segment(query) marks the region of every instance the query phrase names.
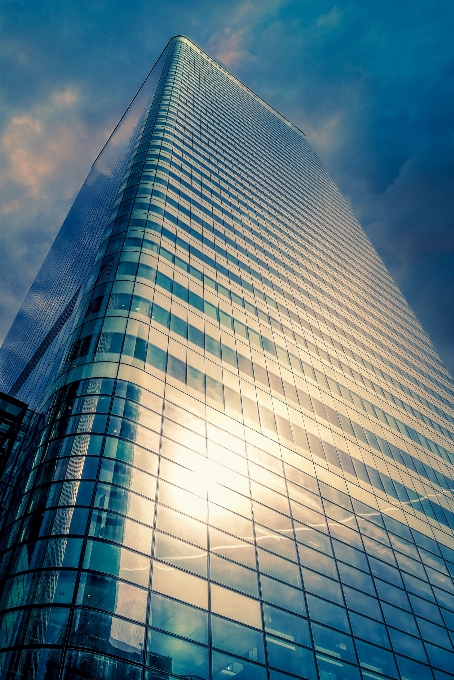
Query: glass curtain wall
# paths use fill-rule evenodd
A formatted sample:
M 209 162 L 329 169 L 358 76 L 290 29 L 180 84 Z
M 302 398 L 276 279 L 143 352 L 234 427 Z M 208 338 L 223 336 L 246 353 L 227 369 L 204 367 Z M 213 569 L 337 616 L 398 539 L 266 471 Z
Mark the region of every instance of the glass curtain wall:
M 390 276 L 302 133 L 188 40 L 177 36 L 166 48 L 157 89 L 138 131 L 97 256 L 72 318 L 72 330 L 55 361 L 53 381 L 42 399 L 31 435 L 10 478 L 13 491 L 3 523 L 1 564 L 0 678 L 140 680 L 188 679 L 307 680 L 447 680 L 454 677 L 454 470 L 454 383 Z

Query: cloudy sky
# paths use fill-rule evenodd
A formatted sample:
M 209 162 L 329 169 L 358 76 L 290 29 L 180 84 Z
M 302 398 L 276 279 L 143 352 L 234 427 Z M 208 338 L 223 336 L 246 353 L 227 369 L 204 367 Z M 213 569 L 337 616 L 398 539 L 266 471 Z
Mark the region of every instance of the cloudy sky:
M 454 9 L 453 0 L 339 0 L 144 0 L 4 0 L 0 11 L 0 342 L 4 337 L 96 155 L 169 37 L 175 34 L 187 35 L 304 131 L 351 206 L 452 373 L 454 369 Z

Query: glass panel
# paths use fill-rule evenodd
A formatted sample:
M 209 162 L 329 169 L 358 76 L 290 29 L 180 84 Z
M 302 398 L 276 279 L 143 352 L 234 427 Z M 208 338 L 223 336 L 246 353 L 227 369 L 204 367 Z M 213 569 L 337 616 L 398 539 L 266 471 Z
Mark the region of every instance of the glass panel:
M 401 680 L 414 680 L 415 677 L 419 680 L 433 680 L 433 676 L 431 671 L 428 667 L 414 661 L 398 656 L 397 658 L 397 662 L 401 676 Z
M 419 633 L 414 616 L 411 613 L 403 611 L 385 603 L 382 603 L 382 608 L 386 623 L 414 635 L 418 636 Z
M 348 664 L 321 656 L 317 654 L 317 663 L 320 675 L 320 680 L 360 680 L 360 673 L 357 667 L 348 665 Z
M 402 632 L 389 628 L 389 633 L 393 648 L 398 653 L 403 654 L 412 658 L 423 662 L 427 662 L 427 658 L 424 649 L 423 645 L 420 639 L 413 637 Z
M 454 654 L 451 652 L 434 646 L 430 644 L 426 644 L 426 650 L 428 654 L 430 663 L 437 668 L 440 668 L 445 671 L 450 672 L 454 669 Z
M 222 530 L 232 534 L 246 541 L 254 541 L 254 535 L 252 522 L 237 514 L 236 513 L 212 503 L 209 503 L 209 520 L 210 524 Z
M 256 539 L 257 545 L 268 550 L 291 560 L 296 561 L 296 549 L 295 542 L 278 533 L 256 525 Z
M 254 546 L 240 539 L 210 527 L 210 550 L 230 559 L 241 563 L 254 569 L 256 568 L 256 558 Z
M 422 638 L 437 645 L 445 647 L 451 650 L 452 646 L 446 629 L 423 619 L 418 618 L 417 620 L 419 629 L 421 633 Z
M 384 647 L 390 647 L 386 628 L 383 624 L 352 612 L 350 614 L 350 622 L 354 636 L 364 639 Z
M 207 554 L 206 552 L 187 543 L 156 531 L 155 540 L 154 553 L 155 557 L 174 565 L 195 573 L 206 578 L 207 574 Z
M 262 592 L 262 598 L 266 601 L 294 612 L 301 615 L 305 615 L 305 606 L 302 592 L 296 589 L 285 585 L 263 575 L 260 575 L 261 588 Z
M 406 592 L 388 583 L 386 583 L 378 579 L 375 579 L 375 583 L 379 597 L 384 600 L 409 611 L 411 610 L 410 604 Z
M 215 555 L 210 555 L 210 569 L 211 579 L 241 591 L 252 596 L 258 597 L 258 588 L 257 573 Z
M 117 543 L 121 543 L 130 548 L 137 550 L 146 554 L 150 554 L 151 548 L 151 528 L 137 523 L 123 517 L 109 513 L 98 511 L 94 511 L 92 517 L 90 528 L 90 536 L 101 537 Z
M 147 664 L 163 672 L 189 676 L 198 676 L 204 679 L 208 680 L 208 648 L 194 644 L 154 630 L 149 630 L 147 638 L 147 647 L 146 660 Z
M 77 603 L 83 605 L 100 609 L 122 616 L 133 619 L 141 623 L 145 623 L 145 617 L 147 598 L 148 594 L 146 590 L 137 588 L 127 583 L 94 573 L 83 573 L 80 582 L 77 598 Z
M 263 635 L 257 631 L 212 615 L 211 621 L 212 629 L 212 642 L 213 646 L 225 651 L 247 658 L 249 660 L 264 663 L 265 659 L 263 640 Z
M 190 492 L 168 483 L 164 480 L 160 480 L 159 489 L 159 502 L 201 521 L 206 521 L 207 504 L 206 500 L 199 497 Z
M 281 532 L 289 537 L 293 537 L 293 529 L 291 521 L 289 517 L 283 514 L 274 511 L 267 507 L 256 502 L 254 502 L 254 518 L 256 522 L 262 525 Z
M 76 610 L 72 627 L 72 640 L 75 645 L 92 649 L 137 661 L 141 661 L 144 641 L 144 628 L 115 617 L 88 610 Z
M 334 552 L 337 559 L 364 571 L 369 571 L 367 560 L 365 554 L 345 544 L 335 540 L 333 540 Z
M 208 605 L 208 590 L 207 581 L 169 566 L 154 561 L 153 567 L 152 588 L 156 591 L 202 608 L 207 609 Z
M 330 538 L 327 535 L 315 530 L 311 527 L 298 524 L 295 524 L 295 534 L 298 542 L 309 547 L 325 553 L 329 555 L 333 555 Z
M 298 549 L 301 565 L 322 573 L 334 579 L 337 579 L 337 573 L 335 560 L 314 550 L 306 546 L 298 545 Z
M 329 599 L 338 604 L 343 604 L 343 600 L 340 586 L 337 581 L 334 581 L 314 572 L 304 569 L 303 573 L 305 589 L 309 592 L 320 595 L 325 598 Z
M 253 664 L 243 660 L 225 655 L 214 651 L 212 654 L 213 680 L 225 680 L 226 677 L 235 678 L 235 680 L 266 680 L 267 676 L 266 669 L 261 666 Z
M 258 628 L 262 627 L 261 621 L 260 606 L 258 601 L 244 596 L 211 583 L 210 589 L 211 591 L 211 608 L 213 612 L 248 625 Z
M 28 625 L 22 640 L 22 645 L 33 644 L 31 645 L 44 644 L 60 644 L 66 633 L 70 610 L 65 608 L 57 607 L 51 608 L 35 608 L 30 610 L 29 615 Z
M 98 507 L 124 514 L 130 518 L 152 526 L 154 517 L 154 502 L 136 494 L 129 492 L 124 489 L 109 484 L 99 483 L 96 492 L 95 505 Z
M 341 630 L 350 633 L 350 628 L 346 612 L 344 608 L 318 598 L 311 595 L 307 595 L 307 603 L 311 620 L 317 621 Z
M 274 636 L 280 637 L 290 642 L 294 642 L 308 646 L 311 646 L 309 627 L 307 621 L 280 609 L 275 608 L 268 605 L 264 604 L 263 609 L 265 628 L 266 632 Z
M 275 555 L 259 549 L 258 554 L 259 568 L 261 572 L 278 578 L 294 586 L 301 586 L 301 580 L 298 566 L 295 564 L 286 560 L 282 559 Z
M 415 614 L 424 618 L 429 619 L 436 624 L 443 625 L 443 621 L 439 610 L 437 606 L 427 601 L 415 596 L 410 594 L 409 596 L 412 607 Z
M 382 621 L 382 616 L 378 600 L 362 593 L 354 590 L 345 586 L 343 588 L 346 601 L 348 608 L 375 618 Z
M 164 506 L 158 505 L 157 518 L 157 528 L 165 532 L 200 546 L 206 549 L 207 545 L 207 532 L 205 524 L 194 520 L 180 513 L 174 511 Z
M 356 663 L 356 655 L 352 638 L 332 629 L 312 623 L 311 627 L 314 641 L 315 649 L 319 652 L 350 662 Z
M 208 615 L 207 613 L 181 603 L 156 594 L 152 593 L 150 599 L 150 607 L 149 622 L 154 628 L 158 628 L 167 632 L 199 642 L 207 644 L 208 628 Z
M 266 637 L 269 662 L 271 666 L 292 673 L 309 680 L 316 680 L 316 675 L 313 652 L 303 647 L 300 647 L 288 641 L 285 641 L 280 638 L 275 638 L 267 634 Z
M 341 582 L 345 584 L 350 585 L 370 595 L 375 596 L 375 591 L 373 581 L 370 576 L 359 570 L 342 563 L 338 563 L 338 568 Z
M 88 540 L 84 560 L 84 567 L 94 570 L 103 571 L 146 587 L 149 579 L 150 561 L 149 557 L 133 552 L 125 548 L 98 541 Z
M 369 556 L 368 560 L 370 565 L 372 574 L 377 577 L 393 584 L 402 588 L 403 584 L 402 579 L 398 570 L 389 565 L 384 563 Z
M 397 669 L 392 654 L 389 652 L 361 641 L 357 641 L 356 645 L 360 663 L 363 668 L 389 676 L 393 678 L 398 678 Z
M 78 651 L 70 650 L 67 654 L 65 661 L 63 672 L 63 676 L 64 680 L 73 680 L 81 678 L 88 680 L 140 680 L 141 674 L 139 667 L 124 662 L 117 659 L 110 658 L 99 654 L 94 654 L 87 651 Z

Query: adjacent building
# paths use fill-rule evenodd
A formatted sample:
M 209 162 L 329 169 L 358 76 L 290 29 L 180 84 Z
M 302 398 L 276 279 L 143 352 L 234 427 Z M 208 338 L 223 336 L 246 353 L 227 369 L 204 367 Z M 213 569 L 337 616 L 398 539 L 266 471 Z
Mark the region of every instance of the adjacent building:
M 178 36 L 170 41 L 94 165 L 0 352 L 1 384 L 7 402 L 33 413 L 20 444 L 9 448 L 1 486 L 0 680 L 168 680 L 179 678 L 206 680 L 380 680 L 447 680 L 454 677 L 454 384 L 440 358 L 304 135 L 188 39 Z

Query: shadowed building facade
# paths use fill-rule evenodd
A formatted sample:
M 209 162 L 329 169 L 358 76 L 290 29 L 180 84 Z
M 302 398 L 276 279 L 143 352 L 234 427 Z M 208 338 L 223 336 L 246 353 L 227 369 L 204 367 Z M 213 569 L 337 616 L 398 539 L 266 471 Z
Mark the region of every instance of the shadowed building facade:
M 35 412 L 20 445 L 12 448 L 3 472 L 0 561 L 0 680 L 169 680 L 173 678 L 259 680 L 450 679 L 454 670 L 454 382 L 358 223 L 302 133 L 185 37 L 172 38 L 92 169 L 0 352 L 1 390 Z

